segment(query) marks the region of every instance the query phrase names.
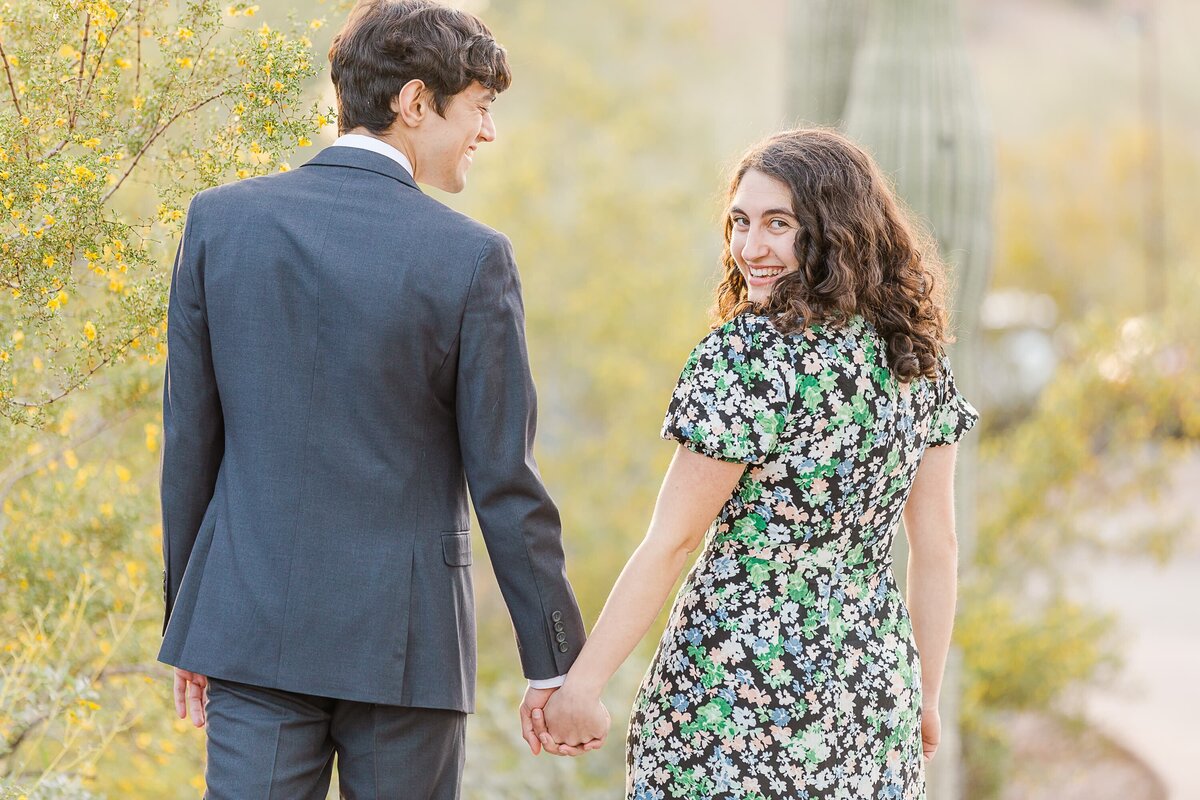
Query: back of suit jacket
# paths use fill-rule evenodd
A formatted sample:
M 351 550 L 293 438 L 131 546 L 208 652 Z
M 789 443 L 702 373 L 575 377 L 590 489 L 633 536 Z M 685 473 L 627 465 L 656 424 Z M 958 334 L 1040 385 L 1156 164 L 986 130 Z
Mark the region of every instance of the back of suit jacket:
M 210 676 L 299 692 L 369 702 L 473 711 L 476 655 L 467 486 L 513 623 L 526 678 L 542 679 L 565 673 L 584 643 L 583 623 L 565 573 L 558 513 L 542 484 L 531 454 L 536 412 L 527 359 L 518 275 L 507 238 L 423 195 L 404 168 L 379 153 L 331 146 L 298 170 L 209 189 L 194 198 L 177 257 L 170 299 L 162 477 L 166 620 L 160 661 Z

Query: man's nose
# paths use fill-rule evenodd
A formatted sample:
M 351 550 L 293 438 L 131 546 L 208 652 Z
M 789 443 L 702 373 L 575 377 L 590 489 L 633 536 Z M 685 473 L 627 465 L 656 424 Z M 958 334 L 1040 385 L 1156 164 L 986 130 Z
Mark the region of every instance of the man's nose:
M 479 139 L 486 142 L 493 142 L 496 138 L 496 128 L 494 120 L 489 112 L 484 118 L 479 134 Z

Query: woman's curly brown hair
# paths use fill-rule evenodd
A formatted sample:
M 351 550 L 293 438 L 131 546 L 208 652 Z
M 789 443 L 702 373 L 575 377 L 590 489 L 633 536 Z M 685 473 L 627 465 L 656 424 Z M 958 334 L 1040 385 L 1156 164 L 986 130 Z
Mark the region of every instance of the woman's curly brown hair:
M 812 323 L 841 323 L 858 313 L 871 323 L 888 344 L 888 365 L 903 383 L 922 375 L 935 379 L 944 345 L 950 342 L 945 305 L 945 272 L 934 240 L 905 215 L 888 181 L 869 156 L 842 135 L 828 129 L 800 129 L 776 134 L 752 148 L 741 160 L 729 186 L 728 205 L 747 171 L 756 170 L 781 182 L 791 191 L 793 209 L 799 225 L 794 246 L 799 268 L 777 279 L 766 302 L 758 306 L 747 299 L 747 285 L 731 253 L 732 218 L 725 216 L 724 277 L 717 290 L 714 314 L 719 325 L 749 310 L 771 317 L 779 331 L 794 332 Z

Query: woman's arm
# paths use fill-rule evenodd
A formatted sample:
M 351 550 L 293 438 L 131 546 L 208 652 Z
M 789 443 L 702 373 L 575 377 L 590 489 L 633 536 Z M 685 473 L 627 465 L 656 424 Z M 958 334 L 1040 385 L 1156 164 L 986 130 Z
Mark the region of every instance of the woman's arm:
M 927 759 L 932 757 L 940 739 L 940 719 L 937 712 L 943 675 L 951 639 L 956 604 L 957 582 L 957 543 L 954 514 L 954 467 L 957 445 L 927 447 L 903 512 L 904 525 L 910 548 L 907 576 L 908 603 L 916 644 L 921 660 L 924 752 Z
M 560 752 L 554 744 L 576 745 L 602 738 L 607 734 L 607 716 L 599 699 L 604 686 L 653 624 L 688 560 L 740 480 L 747 465 L 712 459 L 678 446 L 665 476 L 646 536 L 627 562 L 612 590 L 596 624 L 562 687 L 552 696 L 544 711 L 548 736 L 540 737 L 552 752 Z M 538 733 L 545 731 L 535 711 Z M 561 748 L 563 753 L 581 752 L 572 748 Z

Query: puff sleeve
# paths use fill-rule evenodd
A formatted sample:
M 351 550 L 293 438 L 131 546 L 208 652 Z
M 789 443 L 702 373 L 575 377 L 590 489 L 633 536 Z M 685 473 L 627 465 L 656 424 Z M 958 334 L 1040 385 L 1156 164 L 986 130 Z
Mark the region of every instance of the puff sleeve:
M 950 362 L 948 356 L 942 355 L 936 387 L 936 405 L 934 406 L 929 435 L 926 442 L 927 446 L 947 445 L 956 442 L 976 425 L 980 415 L 969 401 L 957 390 Z
M 696 346 L 686 362 L 672 396 L 661 432 L 663 439 L 673 439 L 695 452 L 718 460 L 755 464 L 765 462 L 791 419 L 796 380 L 795 368 L 789 345 L 765 316 L 742 315 L 713 331 Z

